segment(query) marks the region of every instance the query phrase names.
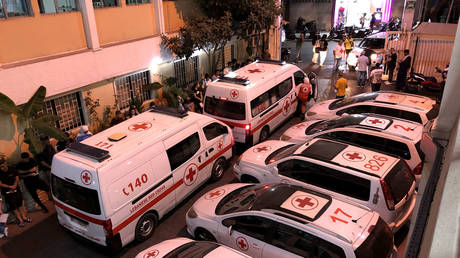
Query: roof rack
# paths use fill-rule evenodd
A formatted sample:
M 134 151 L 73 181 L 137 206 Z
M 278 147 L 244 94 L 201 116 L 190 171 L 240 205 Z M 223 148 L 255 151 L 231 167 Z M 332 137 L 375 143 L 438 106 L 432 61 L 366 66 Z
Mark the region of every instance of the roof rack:
M 82 155 L 96 160 L 100 162 L 110 157 L 109 152 L 109 151 L 97 148 L 86 144 L 75 142 L 73 143 L 72 143 L 67 147 L 67 151 L 73 152 Z
M 236 78 L 226 77 L 222 76 L 217 80 L 220 81 L 230 83 L 237 84 L 241 85 L 246 86 L 250 84 L 250 81 L 246 79 Z
M 311 226 L 314 227 L 319 230 L 323 232 L 331 235 L 335 235 L 338 238 L 342 240 L 351 244 L 353 243 L 351 239 L 346 238 L 346 237 L 339 234 L 328 229 L 313 223 L 310 223 Z
M 261 59 L 257 59 L 256 62 L 259 63 L 274 64 L 281 65 L 285 65 L 286 63 L 285 61 L 277 60 L 271 60 Z
M 152 112 L 164 114 L 174 116 L 179 118 L 183 118 L 187 116 L 189 114 L 186 112 L 181 112 L 177 109 L 170 107 L 161 106 L 157 106 L 150 109 L 150 112 Z

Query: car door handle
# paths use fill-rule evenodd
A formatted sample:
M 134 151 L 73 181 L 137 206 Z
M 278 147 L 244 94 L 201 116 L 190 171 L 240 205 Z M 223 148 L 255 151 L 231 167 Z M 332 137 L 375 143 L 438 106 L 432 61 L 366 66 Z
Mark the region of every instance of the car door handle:
M 214 148 L 211 148 L 207 151 L 210 153 L 212 153 L 214 150 Z
M 201 163 L 201 156 L 199 156 L 198 159 L 199 163 Z

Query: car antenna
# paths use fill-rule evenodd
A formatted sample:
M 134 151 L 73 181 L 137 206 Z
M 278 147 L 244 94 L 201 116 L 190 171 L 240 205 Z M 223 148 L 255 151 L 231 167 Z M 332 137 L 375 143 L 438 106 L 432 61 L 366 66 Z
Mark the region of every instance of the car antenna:
M 352 219 L 353 224 L 354 223 L 356 223 L 363 217 L 365 217 L 363 216 L 367 214 L 367 212 L 365 212 L 365 213 L 361 215 L 361 216 L 356 219 Z

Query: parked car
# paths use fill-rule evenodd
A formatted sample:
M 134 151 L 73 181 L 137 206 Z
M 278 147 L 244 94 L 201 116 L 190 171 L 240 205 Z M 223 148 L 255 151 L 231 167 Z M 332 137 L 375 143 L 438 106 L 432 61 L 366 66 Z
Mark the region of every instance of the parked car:
M 223 245 L 214 242 L 204 241 L 196 241 L 186 238 L 176 238 L 161 242 L 146 249 L 139 253 L 135 258 L 170 258 L 174 257 L 179 258 L 197 257 L 212 258 L 250 258 L 250 257 L 238 251 Z
M 375 67 L 375 64 L 380 63 L 381 65 L 384 55 L 384 51 L 386 32 L 381 32 L 373 34 L 366 37 L 360 42 L 358 46 L 353 49 L 348 56 L 347 61 L 348 66 L 353 69 L 357 64 L 357 60 L 360 55 L 364 51 L 365 55 L 370 59 L 370 65 Z
M 312 120 L 295 125 L 287 129 L 279 139 L 283 141 L 287 141 L 299 144 L 304 143 L 316 137 L 324 137 L 359 146 L 363 148 L 374 150 L 392 156 L 398 157 L 406 161 L 412 172 L 415 176 L 418 184 L 421 177 L 421 172 L 423 168 L 425 153 L 421 150 L 422 141 L 430 141 L 425 144 L 433 144 L 431 138 L 423 132 L 423 125 L 414 122 L 382 115 L 370 114 L 352 114 L 329 120 Z
M 234 173 L 241 182 L 284 182 L 303 186 L 335 197 L 348 199 L 378 212 L 394 233 L 407 222 L 414 208 L 416 198 L 415 179 L 406 163 L 401 159 L 341 142 L 318 138 L 302 145 L 296 145 L 288 142 L 278 141 L 267 141 L 251 148 L 242 154 L 234 166 Z
M 342 99 L 334 99 L 323 101 L 312 106 L 305 115 L 306 120 L 329 120 L 347 114 L 354 114 L 369 113 L 380 114 L 412 121 L 424 125 L 424 131 L 430 131 L 435 125 L 439 110 L 439 105 L 433 100 L 427 97 L 399 92 L 387 91 L 378 91 L 380 92 L 365 93 Z
M 209 192 L 197 200 L 187 213 L 186 218 L 188 232 L 197 238 L 216 241 L 241 251 L 252 257 L 276 258 L 283 257 L 388 257 L 396 255 L 392 234 L 390 229 L 377 213 L 365 207 L 299 186 L 284 184 L 229 184 L 217 188 Z

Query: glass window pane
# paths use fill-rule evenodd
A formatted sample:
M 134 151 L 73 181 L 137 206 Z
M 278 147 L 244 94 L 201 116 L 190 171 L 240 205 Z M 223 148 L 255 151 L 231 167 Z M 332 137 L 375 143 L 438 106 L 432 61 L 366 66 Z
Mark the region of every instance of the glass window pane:
M 26 0 L 5 0 L 6 4 L 6 10 L 7 14 L 9 17 L 16 16 L 24 16 L 28 15 L 27 12 L 27 7 L 25 1 Z
M 1 0 L 0 3 L 0 18 L 4 18 L 5 16 L 3 8 L 3 4 Z
M 59 12 L 64 12 L 75 11 L 77 10 L 75 0 L 56 0 L 57 4 L 58 13 Z
M 56 8 L 54 0 L 39 0 L 40 13 L 56 13 Z

